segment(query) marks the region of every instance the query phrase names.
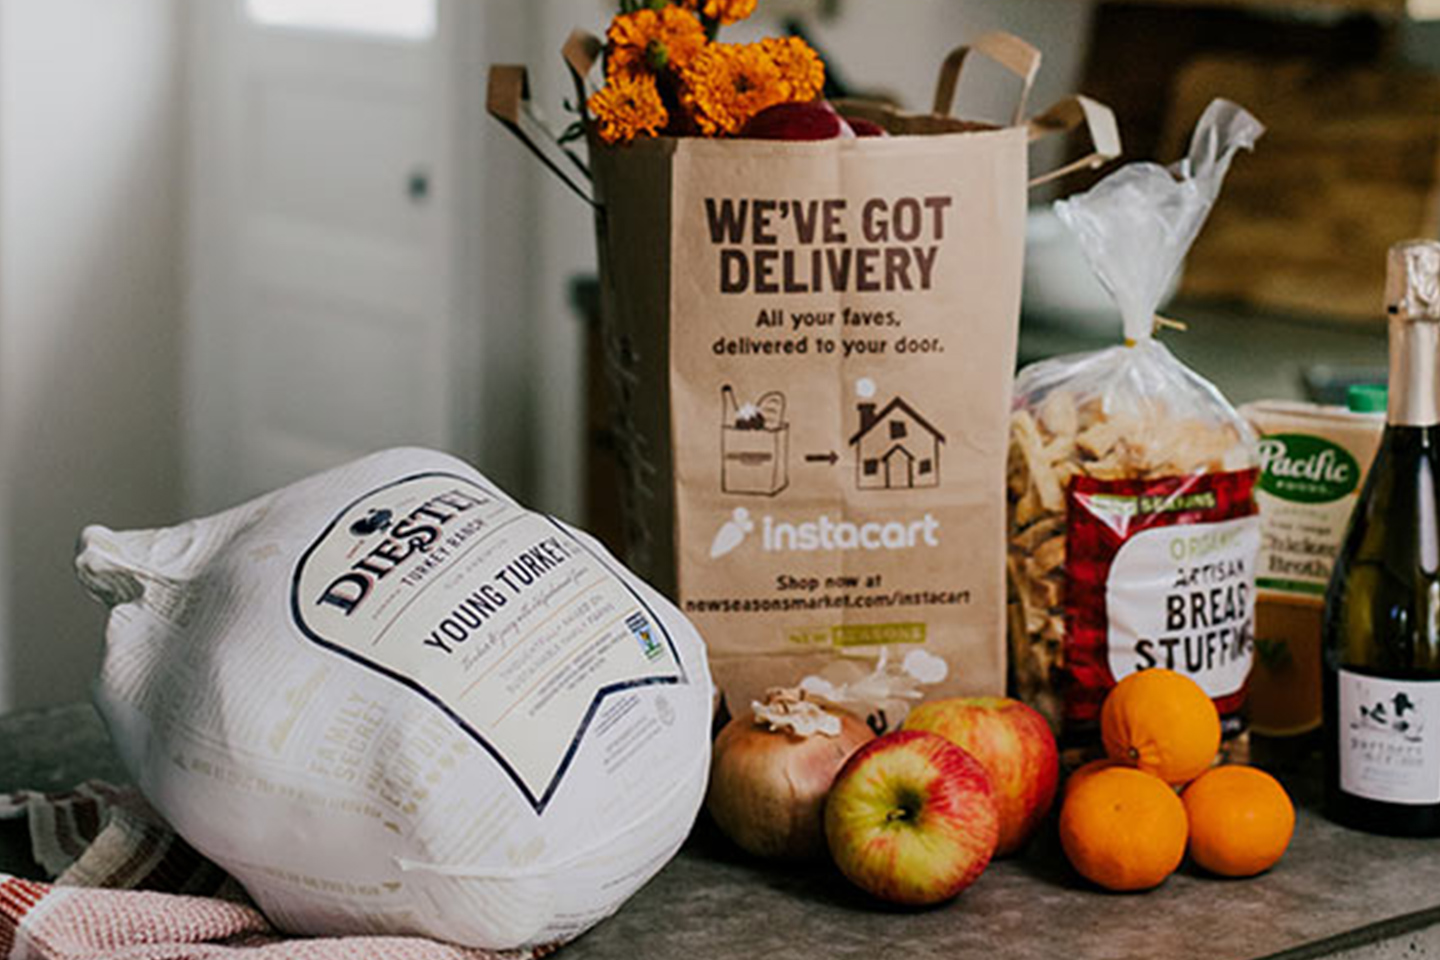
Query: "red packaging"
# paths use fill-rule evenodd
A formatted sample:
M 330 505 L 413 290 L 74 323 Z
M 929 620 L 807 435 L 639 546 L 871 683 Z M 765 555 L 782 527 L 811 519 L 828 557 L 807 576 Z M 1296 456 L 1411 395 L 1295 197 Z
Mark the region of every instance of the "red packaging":
M 1118 680 L 1138 670 L 1159 667 L 1179 671 L 1194 679 L 1216 702 L 1227 735 L 1239 731 L 1253 649 L 1255 560 L 1260 542 L 1254 491 L 1258 471 L 1245 470 L 1148 480 L 1099 480 L 1083 476 L 1073 479 L 1067 498 L 1067 572 L 1065 657 L 1069 680 L 1063 689 L 1065 726 L 1077 730 L 1096 724 L 1103 699 Z

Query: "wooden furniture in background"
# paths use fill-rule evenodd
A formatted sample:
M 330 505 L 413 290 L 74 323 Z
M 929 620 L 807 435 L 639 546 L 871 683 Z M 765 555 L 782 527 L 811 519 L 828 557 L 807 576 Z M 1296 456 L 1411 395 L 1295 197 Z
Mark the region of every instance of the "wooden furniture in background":
M 1255 12 L 1234 7 L 1214 8 L 1157 3 L 1107 2 L 1097 6 L 1081 91 L 1111 106 L 1117 116 L 1124 145 L 1124 161 L 1147 158 L 1169 163 L 1176 155 L 1160 151 L 1169 118 L 1176 78 L 1195 58 L 1233 56 L 1267 60 L 1301 58 L 1336 69 L 1372 64 L 1384 59 L 1392 40 L 1388 24 L 1373 17 L 1357 16 L 1335 21 L 1315 21 Z
M 1136 2 L 1155 3 L 1193 8 L 1201 6 L 1255 9 L 1275 9 L 1305 12 L 1328 11 L 1363 12 L 1406 17 L 1417 20 L 1440 19 L 1440 3 L 1435 0 L 1111 0 L 1111 2 Z
M 1231 58 L 1199 58 L 1178 74 L 1159 155 L 1179 156 L 1204 106 L 1217 95 L 1243 104 L 1268 126 L 1253 155 L 1240 156 L 1233 166 L 1222 195 L 1187 262 L 1183 289 L 1187 294 L 1240 300 L 1249 305 L 1293 313 L 1373 319 L 1381 318 L 1386 249 L 1399 238 L 1440 236 L 1440 75 L 1368 67 L 1337 69 L 1310 61 L 1274 62 Z
M 1188 258 L 1182 292 L 1268 313 L 1320 318 L 1373 319 L 1379 315 L 1385 249 L 1398 238 L 1440 235 L 1440 75 L 1403 68 L 1399 53 L 1406 16 L 1424 11 L 1404 0 L 1110 0 L 1098 5 L 1082 90 L 1114 107 L 1125 143 L 1125 161 L 1148 159 L 1169 163 L 1183 154 L 1195 122 L 1211 99 L 1222 95 L 1247 107 L 1269 127 L 1253 154 L 1237 159 L 1218 204 Z

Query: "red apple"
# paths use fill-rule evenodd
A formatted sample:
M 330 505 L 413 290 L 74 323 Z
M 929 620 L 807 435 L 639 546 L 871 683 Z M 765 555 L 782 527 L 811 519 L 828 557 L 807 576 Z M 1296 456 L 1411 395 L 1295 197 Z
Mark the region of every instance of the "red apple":
M 829 103 L 821 101 L 803 103 L 791 102 L 775 104 L 757 113 L 741 131 L 740 136 L 749 139 L 788 140 L 823 140 L 846 136 L 847 128 L 840 116 Z
M 992 781 L 1000 814 L 1000 836 L 996 857 L 1011 855 L 1021 849 L 1039 827 L 1053 804 L 1059 780 L 1058 752 L 1052 732 L 1042 715 L 1019 701 L 1007 698 L 955 698 L 924 703 L 909 713 L 903 728 L 937 733 L 972 754 L 985 768 Z
M 842 873 L 857 886 L 882 899 L 906 905 L 929 905 L 954 897 L 978 878 L 992 857 L 999 834 L 999 816 L 987 774 L 977 760 L 942 737 L 921 731 L 899 730 L 873 740 L 853 754 L 837 776 L 825 806 L 825 834 L 832 856 Z

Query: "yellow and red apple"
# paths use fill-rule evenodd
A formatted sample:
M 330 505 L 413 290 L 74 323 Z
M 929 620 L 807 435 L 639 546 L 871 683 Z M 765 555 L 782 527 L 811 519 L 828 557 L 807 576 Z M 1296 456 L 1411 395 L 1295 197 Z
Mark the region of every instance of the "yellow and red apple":
M 855 752 L 837 776 L 825 806 L 825 834 L 833 858 L 842 873 L 860 888 L 887 901 L 910 905 L 927 905 L 951 899 L 975 881 L 990 861 L 999 836 L 1000 820 L 988 775 L 977 760 L 941 736 L 920 731 L 899 730 L 873 740 Z
M 944 699 L 925 703 L 910 712 L 903 725 L 906 730 L 928 731 L 940 735 L 973 755 L 989 773 L 1000 815 L 1000 838 L 995 856 L 1004 857 L 1020 850 L 1043 822 L 1053 803 L 1059 780 L 1058 750 L 1047 721 L 1036 711 L 1015 699 L 992 697 Z

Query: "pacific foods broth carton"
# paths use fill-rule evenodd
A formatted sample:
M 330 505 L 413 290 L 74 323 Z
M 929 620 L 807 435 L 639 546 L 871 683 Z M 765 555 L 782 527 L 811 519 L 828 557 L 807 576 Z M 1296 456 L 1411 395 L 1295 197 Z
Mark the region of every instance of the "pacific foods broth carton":
M 1294 738 L 1318 729 L 1321 723 L 1320 640 L 1325 592 L 1335 557 L 1379 443 L 1384 421 L 1383 390 L 1376 404 L 1373 394 L 1352 391 L 1351 408 L 1286 401 L 1259 401 L 1240 408 L 1259 435 L 1261 477 L 1256 493 L 1261 517 L 1261 546 L 1257 571 L 1256 656 L 1250 683 L 1250 725 L 1255 734 L 1277 738 Z

